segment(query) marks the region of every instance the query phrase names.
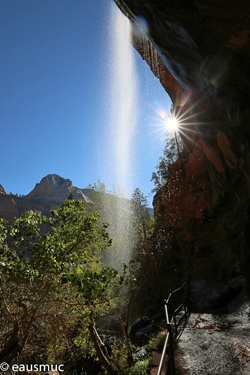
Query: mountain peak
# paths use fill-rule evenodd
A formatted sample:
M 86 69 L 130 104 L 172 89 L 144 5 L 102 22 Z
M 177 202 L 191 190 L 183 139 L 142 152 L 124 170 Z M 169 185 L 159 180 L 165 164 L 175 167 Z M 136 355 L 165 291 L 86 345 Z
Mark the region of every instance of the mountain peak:
M 70 194 L 74 195 L 75 199 L 84 200 L 88 203 L 88 198 L 83 194 L 82 189 L 75 187 L 74 186 L 71 180 L 62 178 L 62 177 L 56 174 L 49 174 L 43 178 L 40 182 L 36 184 L 34 189 L 25 197 L 31 199 L 36 199 L 44 201 L 48 201 L 61 202 L 65 201 L 69 196 Z

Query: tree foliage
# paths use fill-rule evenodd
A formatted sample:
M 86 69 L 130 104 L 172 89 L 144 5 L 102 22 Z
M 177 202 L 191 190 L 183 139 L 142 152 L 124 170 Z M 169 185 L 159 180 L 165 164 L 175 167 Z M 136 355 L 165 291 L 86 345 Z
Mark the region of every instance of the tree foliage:
M 136 188 L 133 193 L 131 197 L 131 204 L 132 214 L 131 225 L 132 223 L 131 230 L 131 235 L 133 239 L 133 245 L 135 254 L 139 251 L 141 251 L 146 241 L 148 236 L 152 234 L 154 223 L 153 217 L 150 216 L 148 208 L 148 204 L 147 197 L 141 192 L 139 188 Z
M 58 209 L 51 212 L 51 218 L 42 217 L 38 212 L 27 212 L 21 217 L 14 220 L 12 224 L 0 219 L 0 304 L 1 314 L 0 353 L 0 362 L 8 362 L 35 359 L 41 361 L 55 361 L 73 353 L 77 344 L 81 347 L 95 352 L 109 373 L 114 373 L 112 364 L 102 350 L 95 327 L 95 320 L 109 311 L 115 298 L 119 296 L 121 287 L 128 282 L 124 273 L 120 278 L 116 270 L 100 264 L 98 253 L 104 249 L 111 246 L 111 241 L 107 232 L 107 224 L 100 222 L 98 212 L 90 213 L 86 211 L 84 202 L 68 200 Z M 41 229 L 44 225 L 50 228 L 46 235 L 40 235 Z
M 179 157 L 179 151 L 182 151 L 183 147 L 182 146 L 181 140 L 179 135 L 175 133 L 167 137 L 165 147 L 163 152 L 163 156 L 159 157 L 159 161 L 155 168 L 156 168 L 156 172 L 152 173 L 151 181 L 154 183 L 154 187 L 151 192 L 156 193 L 160 188 L 168 183 L 168 173 L 169 169 L 173 164 Z

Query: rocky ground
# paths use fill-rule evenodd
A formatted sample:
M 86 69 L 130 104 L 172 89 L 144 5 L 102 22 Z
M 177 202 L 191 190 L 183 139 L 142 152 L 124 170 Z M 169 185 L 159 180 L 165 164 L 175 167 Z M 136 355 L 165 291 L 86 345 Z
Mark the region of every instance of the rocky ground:
M 177 375 L 246 375 L 250 374 L 250 304 L 245 298 L 242 292 L 238 297 L 227 306 L 229 312 L 225 314 L 211 313 L 192 313 L 188 323 L 178 343 L 178 347 L 176 353 L 176 365 Z

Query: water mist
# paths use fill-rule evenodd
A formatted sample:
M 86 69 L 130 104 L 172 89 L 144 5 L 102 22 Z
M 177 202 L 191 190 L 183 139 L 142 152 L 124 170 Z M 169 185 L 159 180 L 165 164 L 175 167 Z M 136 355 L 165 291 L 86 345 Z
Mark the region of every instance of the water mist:
M 134 143 L 137 118 L 137 78 L 134 57 L 135 51 L 130 43 L 130 22 L 122 13 L 115 4 L 112 4 L 111 10 L 109 34 L 109 53 L 108 60 L 109 72 L 108 76 L 107 89 L 108 104 L 107 105 L 108 128 L 108 138 L 106 135 L 105 151 L 106 175 L 106 179 L 111 179 L 115 182 L 116 186 L 120 185 L 124 190 L 127 197 L 131 196 L 132 190 L 132 183 L 135 178 L 135 156 L 133 152 L 135 148 Z M 128 263 L 131 257 L 132 246 L 130 232 L 131 219 L 130 205 L 128 199 L 122 198 L 113 198 L 112 207 L 107 207 L 111 203 L 110 199 L 106 199 L 106 211 L 112 210 L 112 214 L 110 218 L 110 234 L 113 240 L 113 245 L 110 251 L 107 252 L 107 260 L 110 265 L 118 269 L 124 263 Z

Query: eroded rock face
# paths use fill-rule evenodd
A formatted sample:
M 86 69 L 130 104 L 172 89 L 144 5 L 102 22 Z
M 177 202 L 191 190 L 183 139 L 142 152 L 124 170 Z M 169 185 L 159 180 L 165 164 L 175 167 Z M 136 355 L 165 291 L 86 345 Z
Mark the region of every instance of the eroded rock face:
M 39 184 L 36 184 L 35 188 L 25 197 L 28 199 L 37 200 L 47 202 L 52 202 L 50 201 L 59 202 L 63 202 L 72 194 L 74 195 L 75 199 L 84 200 L 88 203 L 88 198 L 83 194 L 82 189 L 73 186 L 73 182 L 68 179 L 65 179 L 55 174 L 50 174 L 45 177 L 41 180 Z
M 246 108 L 249 97 L 249 69 L 250 23 L 249 19 L 250 9 L 250 4 L 244 0 L 223 2 L 216 0 L 181 0 L 175 1 L 155 0 L 117 0 L 116 2 L 127 16 L 135 23 L 138 17 L 146 21 L 148 35 L 165 65 L 184 90 L 196 90 L 195 96 L 207 95 L 205 102 L 210 102 L 219 107 L 225 112 L 225 105 L 229 113 L 233 113 L 235 108 L 232 104 L 239 106 L 239 95 L 244 103 Z M 234 91 L 231 84 L 235 84 Z M 226 91 L 230 86 L 230 92 Z
M 243 0 L 236 3 L 232 1 L 223 4 L 218 1 L 187 1 L 181 0 L 177 1 L 149 0 L 142 1 L 134 0 L 116 1 L 121 8 L 130 18 L 134 24 L 138 25 L 138 19 L 143 19 L 147 26 L 147 37 L 141 37 L 133 38 L 134 46 L 150 66 L 154 74 L 158 77 L 174 103 L 183 106 L 183 113 L 188 110 L 188 116 L 192 115 L 192 120 L 196 124 L 197 135 L 210 147 L 204 147 L 204 151 L 209 161 L 213 164 L 213 155 L 220 159 L 221 168 L 219 172 L 227 173 L 228 166 L 224 156 L 229 147 L 231 154 L 237 154 L 237 158 L 233 157 L 232 160 L 247 159 L 241 145 L 248 144 L 244 130 L 248 129 L 249 115 L 248 103 L 250 98 L 250 70 L 248 61 L 250 56 L 250 5 Z M 225 142 L 218 142 L 218 132 L 223 133 L 227 141 L 227 145 L 225 150 Z M 225 186 L 228 179 L 223 176 Z M 235 163 L 228 168 L 236 167 Z M 244 170 L 248 173 L 249 166 Z M 217 173 L 216 180 L 220 179 Z M 155 47 L 156 52 L 152 52 Z
M 72 193 L 74 198 L 88 202 L 90 202 L 84 193 L 88 189 L 81 189 L 73 186 L 73 182 L 68 179 L 65 179 L 55 174 L 51 174 L 43 178 L 40 183 L 37 183 L 34 189 L 27 195 L 22 197 L 18 197 L 13 195 L 7 195 L 4 190 L 0 188 L 0 217 L 5 219 L 8 221 L 12 221 L 14 217 L 18 217 L 30 210 L 39 211 L 44 215 L 49 215 L 51 210 L 57 209 Z
M 218 0 L 180 0 L 176 1 L 164 0 L 115 0 L 117 4 L 134 25 L 134 30 L 140 28 L 140 22 L 143 18 L 143 27 L 146 32 L 142 38 L 138 33 L 133 39 L 133 44 L 164 87 L 176 107 L 185 120 L 181 135 L 186 151 L 185 156 L 170 168 L 168 185 L 161 189 L 154 199 L 156 223 L 174 227 L 178 234 L 180 243 L 187 242 L 195 246 L 201 242 L 209 244 L 214 236 L 214 226 L 208 222 L 212 209 L 230 201 L 229 212 L 249 193 L 250 181 L 250 156 L 248 151 L 250 138 L 250 112 L 249 108 L 250 90 L 250 3 L 243 0 L 222 2 Z
M 210 186 L 209 181 L 204 154 L 199 141 L 188 158 L 175 163 L 170 167 L 169 174 L 169 181 L 167 185 L 160 190 L 154 200 L 154 206 L 156 214 L 156 220 L 158 214 L 164 217 L 164 222 L 167 227 L 175 223 L 176 228 L 182 228 L 185 223 L 191 218 L 199 220 L 203 219 L 206 211 L 210 209 L 211 201 L 209 195 L 209 190 Z
M 10 195 L 4 194 L 0 194 L 0 218 L 3 218 L 9 221 L 13 220 L 13 218 L 18 216 L 19 210 L 17 201 L 16 197 Z
M 2 185 L 0 183 L 0 194 L 6 194 L 6 193 Z
M 180 247 L 190 255 L 198 248 L 207 250 L 207 248 L 210 244 L 215 232 L 214 224 L 209 215 L 213 202 L 219 199 L 215 189 L 211 182 L 209 172 L 207 166 L 207 160 L 202 147 L 201 139 L 195 146 L 187 158 L 183 158 L 171 166 L 169 172 L 169 180 L 167 185 L 161 188 L 154 198 L 154 213 L 156 225 L 160 225 L 163 228 L 167 228 L 165 234 L 170 230 L 175 236 Z M 166 247 L 167 245 L 167 237 L 166 239 Z

